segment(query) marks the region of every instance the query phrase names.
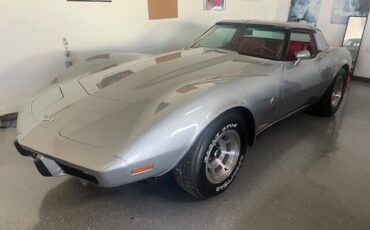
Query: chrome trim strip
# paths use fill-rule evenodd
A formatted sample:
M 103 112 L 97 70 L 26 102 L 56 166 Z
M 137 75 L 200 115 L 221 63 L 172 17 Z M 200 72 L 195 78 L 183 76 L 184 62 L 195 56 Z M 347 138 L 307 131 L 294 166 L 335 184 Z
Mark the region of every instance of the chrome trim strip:
M 283 120 L 284 120 L 297 113 L 302 111 L 307 108 L 311 106 L 309 104 L 304 106 L 303 106 L 281 118 L 269 124 L 262 129 L 258 132 L 257 132 L 256 136 L 257 136 L 267 129 Z

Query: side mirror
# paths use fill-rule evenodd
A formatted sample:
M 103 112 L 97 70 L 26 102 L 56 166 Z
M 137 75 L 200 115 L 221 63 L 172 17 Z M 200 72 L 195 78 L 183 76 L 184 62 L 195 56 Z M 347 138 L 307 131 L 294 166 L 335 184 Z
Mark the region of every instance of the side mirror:
M 297 59 L 294 63 L 294 67 L 300 66 L 298 65 L 300 64 L 302 60 L 306 60 L 311 58 L 311 53 L 309 51 L 305 50 L 301 51 L 300 51 L 296 53 L 296 57 Z

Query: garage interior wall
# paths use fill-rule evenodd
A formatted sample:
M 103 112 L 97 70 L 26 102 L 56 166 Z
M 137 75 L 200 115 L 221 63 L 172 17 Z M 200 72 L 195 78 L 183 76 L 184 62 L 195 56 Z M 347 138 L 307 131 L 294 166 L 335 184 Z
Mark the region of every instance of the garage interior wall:
M 363 36 L 362 42 L 359 53 L 355 70 L 354 75 L 356 76 L 369 78 L 370 79 L 369 65 L 370 61 L 370 23 L 369 16 L 367 23 Z M 370 16 L 370 11 L 369 14 Z
M 203 0 L 179 0 L 179 18 L 175 19 L 155 20 L 148 20 L 147 0 L 114 0 L 110 3 L 84 2 L 68 2 L 64 0 L 42 0 L 24 1 L 17 0 L 13 1 L 2 1 L 0 11 L 0 43 L 2 47 L 0 54 L 0 115 L 19 111 L 26 98 L 33 96 L 53 79 L 56 75 L 64 70 L 64 48 L 62 44 L 62 38 L 67 37 L 73 60 L 84 55 L 109 52 L 132 52 L 153 53 L 169 51 L 180 48 L 189 44 L 216 21 L 230 19 L 253 19 L 286 21 L 289 12 L 290 0 L 227 0 L 225 12 L 203 12 Z M 336 25 L 330 24 L 330 14 L 333 0 L 323 0 L 318 25 L 326 35 L 329 43 L 335 46 L 341 44 L 346 25 Z M 363 54 L 363 63 L 369 63 L 369 53 Z M 370 40 L 368 27 L 365 40 Z

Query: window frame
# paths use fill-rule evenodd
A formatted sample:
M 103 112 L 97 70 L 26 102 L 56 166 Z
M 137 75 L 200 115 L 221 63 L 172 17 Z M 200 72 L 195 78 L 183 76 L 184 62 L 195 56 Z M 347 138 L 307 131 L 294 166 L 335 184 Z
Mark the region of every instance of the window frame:
M 305 33 L 309 34 L 311 42 L 310 40 L 310 42 L 313 47 L 313 48 L 315 51 L 315 53 L 313 55 L 311 52 L 311 56 L 308 60 L 314 59 L 318 55 L 320 51 L 318 48 L 317 42 L 315 37 L 314 35 L 315 31 L 314 30 L 298 28 L 291 28 L 289 32 L 289 37 L 287 41 L 286 51 L 285 54 L 284 61 L 287 62 L 292 62 L 288 60 L 287 61 L 287 57 L 290 43 L 292 33 Z

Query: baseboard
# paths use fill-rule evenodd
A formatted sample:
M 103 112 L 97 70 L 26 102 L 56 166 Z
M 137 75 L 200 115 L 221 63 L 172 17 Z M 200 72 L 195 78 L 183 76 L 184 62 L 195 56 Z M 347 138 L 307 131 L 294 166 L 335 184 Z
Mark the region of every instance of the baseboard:
M 370 83 L 370 78 L 357 76 L 353 76 L 353 80 L 355 80 L 365 82 Z
M 18 113 L 12 113 L 10 114 L 1 115 L 0 117 L 0 121 L 5 122 L 5 121 L 9 121 L 17 119 Z

